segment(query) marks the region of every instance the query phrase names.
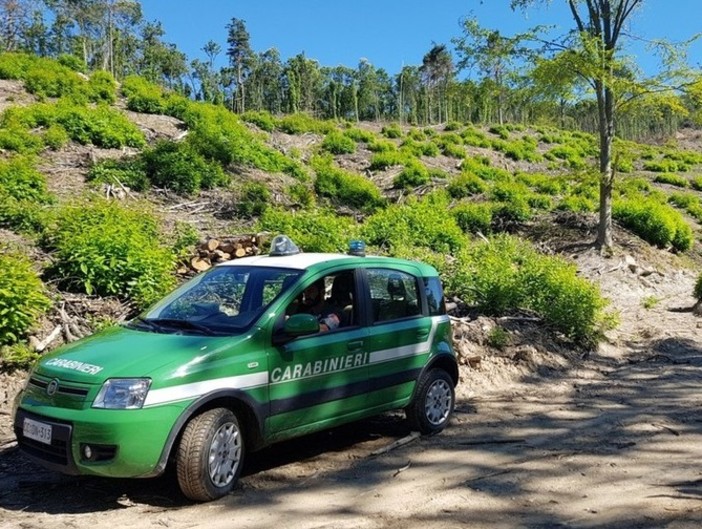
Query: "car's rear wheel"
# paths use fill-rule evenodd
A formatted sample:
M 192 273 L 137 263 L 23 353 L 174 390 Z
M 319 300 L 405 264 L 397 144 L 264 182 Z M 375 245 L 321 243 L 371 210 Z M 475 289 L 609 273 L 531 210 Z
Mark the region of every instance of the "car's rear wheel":
M 209 501 L 226 495 L 233 489 L 241 472 L 244 455 L 244 445 L 242 432 L 237 417 L 231 410 L 224 408 L 217 408 L 205 412 L 191 419 L 184 431 L 179 445 L 176 463 L 179 486 L 186 497 L 196 501 Z
M 410 426 L 424 434 L 431 434 L 436 433 L 444 429 L 449 421 L 455 405 L 455 395 L 453 381 L 448 373 L 442 369 L 436 368 L 424 373 L 418 384 L 415 395 L 411 403 L 405 410 Z

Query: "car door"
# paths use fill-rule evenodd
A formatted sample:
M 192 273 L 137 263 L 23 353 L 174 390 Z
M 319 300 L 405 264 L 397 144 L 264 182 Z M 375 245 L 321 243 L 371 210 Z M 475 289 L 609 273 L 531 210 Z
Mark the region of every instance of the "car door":
M 267 438 L 274 440 L 304 433 L 350 420 L 362 413 L 365 406 L 365 394 L 368 388 L 368 365 L 367 330 L 354 322 L 353 314 L 355 310 L 346 297 L 346 306 L 340 308 L 340 313 L 346 312 L 341 325 L 335 329 L 293 339 L 284 345 L 272 348 L 269 357 L 269 385 L 270 409 L 267 424 Z M 347 269 L 325 276 L 325 294 L 331 301 L 334 282 L 343 272 L 352 276 L 350 298 L 356 299 L 356 283 L 354 270 Z M 297 288 L 299 294 L 310 284 L 316 282 L 320 278 L 311 278 Z
M 409 272 L 395 269 L 378 267 L 365 269 L 368 288 L 370 309 L 369 336 L 368 341 L 371 352 L 369 359 L 369 404 L 388 408 L 401 407 L 405 405 L 413 392 L 415 383 L 430 354 L 432 337 L 432 320 L 424 315 L 423 302 L 418 278 Z

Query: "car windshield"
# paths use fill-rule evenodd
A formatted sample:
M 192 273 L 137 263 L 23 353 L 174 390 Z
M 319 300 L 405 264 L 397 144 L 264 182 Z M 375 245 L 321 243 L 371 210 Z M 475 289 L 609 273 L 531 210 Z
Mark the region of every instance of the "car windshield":
M 224 266 L 215 268 L 194 278 L 186 283 L 131 322 L 129 326 L 155 332 L 181 332 L 216 335 L 223 335 L 236 333 L 247 327 L 264 312 L 271 302 L 293 285 L 303 271 L 278 268 L 247 266 Z

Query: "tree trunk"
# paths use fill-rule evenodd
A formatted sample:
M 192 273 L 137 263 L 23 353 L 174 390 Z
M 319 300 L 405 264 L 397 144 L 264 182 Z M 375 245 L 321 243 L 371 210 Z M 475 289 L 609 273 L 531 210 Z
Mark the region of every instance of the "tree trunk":
M 599 164 L 600 174 L 600 204 L 598 234 L 596 243 L 601 248 L 609 250 L 613 246 L 612 227 L 612 194 L 614 179 L 614 172 L 612 166 L 612 148 L 614 137 L 614 100 L 612 91 L 608 88 L 603 88 L 602 84 L 597 85 L 599 120 L 600 152 Z

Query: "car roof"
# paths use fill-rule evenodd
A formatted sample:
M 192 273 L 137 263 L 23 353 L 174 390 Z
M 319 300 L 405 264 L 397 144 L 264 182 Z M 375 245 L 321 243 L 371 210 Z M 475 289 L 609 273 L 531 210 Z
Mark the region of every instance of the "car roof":
M 296 254 L 279 256 L 263 255 L 245 257 L 224 262 L 216 266 L 261 266 L 266 267 L 305 270 L 326 264 L 369 264 L 405 267 L 412 267 L 423 275 L 437 275 L 436 269 L 424 263 L 397 258 L 381 256 L 358 256 L 336 253 L 327 253 L 301 252 Z

